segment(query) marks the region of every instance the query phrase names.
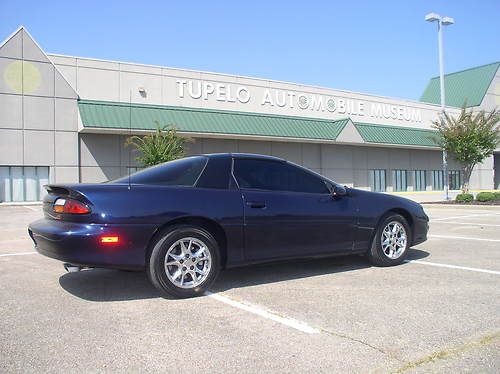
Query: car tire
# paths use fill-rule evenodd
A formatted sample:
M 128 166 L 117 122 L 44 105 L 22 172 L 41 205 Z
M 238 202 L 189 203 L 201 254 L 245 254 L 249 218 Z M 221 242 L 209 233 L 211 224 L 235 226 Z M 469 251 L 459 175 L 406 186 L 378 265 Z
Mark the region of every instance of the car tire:
M 182 298 L 188 298 L 202 295 L 212 284 L 220 271 L 220 256 L 218 243 L 208 231 L 202 228 L 188 225 L 178 225 L 170 228 L 161 233 L 153 246 L 147 267 L 148 276 L 152 284 L 161 292 L 162 296 Z
M 392 266 L 400 264 L 406 259 L 411 243 L 411 229 L 406 219 L 402 216 L 398 214 L 389 214 L 382 218 L 377 228 L 370 248 L 368 252 L 369 261 L 376 266 Z

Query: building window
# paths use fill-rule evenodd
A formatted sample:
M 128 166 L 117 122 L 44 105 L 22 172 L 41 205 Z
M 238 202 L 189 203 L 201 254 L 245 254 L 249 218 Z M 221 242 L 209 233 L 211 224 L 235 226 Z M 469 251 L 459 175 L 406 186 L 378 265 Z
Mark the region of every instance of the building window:
M 407 187 L 408 173 L 406 170 L 394 170 L 393 173 L 393 187 L 394 191 L 407 191 Z
M 458 190 L 461 188 L 462 182 L 462 175 L 460 170 L 450 170 L 449 173 L 449 186 L 450 190 Z
M 443 171 L 441 170 L 433 170 L 432 173 L 433 178 L 433 182 L 432 187 L 433 185 L 433 190 L 442 190 L 444 189 L 443 180 Z
M 369 170 L 369 174 L 370 186 L 372 191 L 383 192 L 387 191 L 386 190 L 386 170 L 382 169 L 378 169 L 374 170 Z
M 27 166 L 23 167 L 9 166 L 0 166 L 0 202 L 33 201 L 38 201 L 42 200 L 45 193 L 43 186 L 49 183 L 49 167 L 43 166 Z
M 414 173 L 414 190 L 417 191 L 425 191 L 426 189 L 426 171 L 424 170 L 415 170 Z

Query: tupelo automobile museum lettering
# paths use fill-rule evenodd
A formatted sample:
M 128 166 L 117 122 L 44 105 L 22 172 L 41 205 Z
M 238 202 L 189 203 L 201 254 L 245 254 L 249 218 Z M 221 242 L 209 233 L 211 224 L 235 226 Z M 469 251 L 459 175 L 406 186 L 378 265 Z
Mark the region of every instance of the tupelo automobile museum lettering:
M 412 122 L 423 122 L 420 109 L 404 106 L 377 102 L 373 102 L 343 97 L 305 93 L 287 90 L 266 88 L 260 97 L 254 98 L 250 89 L 243 85 L 198 80 L 180 79 L 176 81 L 178 98 L 189 97 L 193 99 L 209 100 L 213 99 L 220 102 L 247 104 L 253 100 L 257 100 L 262 107 L 297 108 L 306 111 L 328 112 L 348 115 L 365 116 L 383 119 L 389 119 Z

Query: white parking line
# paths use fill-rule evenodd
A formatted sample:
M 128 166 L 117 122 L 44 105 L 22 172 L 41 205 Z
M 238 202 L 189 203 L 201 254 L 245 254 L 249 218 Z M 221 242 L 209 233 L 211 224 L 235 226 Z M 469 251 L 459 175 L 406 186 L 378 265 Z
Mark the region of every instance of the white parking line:
M 4 243 L 13 242 L 25 241 L 29 241 L 29 238 L 27 237 L 23 238 L 8 239 L 0 240 L 0 243 Z
M 471 237 L 453 236 L 441 235 L 437 235 L 431 234 L 433 235 L 428 235 L 429 238 L 437 238 L 448 239 L 467 240 L 485 241 L 492 242 L 500 242 L 500 239 L 495 239 L 479 238 Z
M 500 213 L 483 213 L 481 214 L 474 214 L 458 216 L 446 217 L 431 219 L 430 222 L 436 221 L 440 221 L 453 219 L 457 219 L 473 217 L 490 216 L 495 216 L 500 215 Z
M 37 252 L 35 251 L 33 252 L 24 252 L 16 253 L 4 254 L 0 254 L 0 257 L 17 256 L 26 255 L 36 254 Z
M 458 222 L 454 221 L 450 222 L 446 221 L 440 221 L 439 224 L 444 224 L 463 225 L 472 225 L 476 226 L 495 227 L 500 227 L 500 224 L 489 224 L 473 222 Z
M 405 260 L 406 263 L 414 263 L 424 265 L 440 267 L 456 269 L 463 270 L 478 272 L 491 274 L 500 275 L 500 271 L 496 271 L 477 268 L 459 266 L 432 262 L 417 260 Z
M 274 312 L 265 310 L 257 306 L 242 302 L 234 300 L 222 295 L 209 292 L 206 292 L 206 295 L 216 300 L 232 306 L 257 315 L 264 318 L 277 322 L 305 333 L 314 334 L 320 333 L 320 330 L 315 328 L 311 327 L 305 323 L 294 319 L 280 316 Z

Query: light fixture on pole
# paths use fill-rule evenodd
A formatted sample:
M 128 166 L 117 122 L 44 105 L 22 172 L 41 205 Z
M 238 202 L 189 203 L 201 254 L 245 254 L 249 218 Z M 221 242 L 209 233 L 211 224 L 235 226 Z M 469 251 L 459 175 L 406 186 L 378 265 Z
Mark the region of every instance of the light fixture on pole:
M 445 109 L 445 98 L 444 75 L 444 67 L 443 44 L 443 39 L 442 32 L 444 26 L 452 25 L 454 23 L 454 19 L 450 17 L 443 17 L 438 14 L 434 13 L 430 13 L 425 16 L 425 20 L 429 22 L 437 22 L 438 28 L 438 39 L 439 59 L 440 81 L 440 90 L 441 112 L 441 116 L 444 117 Z M 445 150 L 443 150 L 443 182 L 445 197 L 446 200 L 449 200 L 448 171 L 447 168 L 447 155 Z

